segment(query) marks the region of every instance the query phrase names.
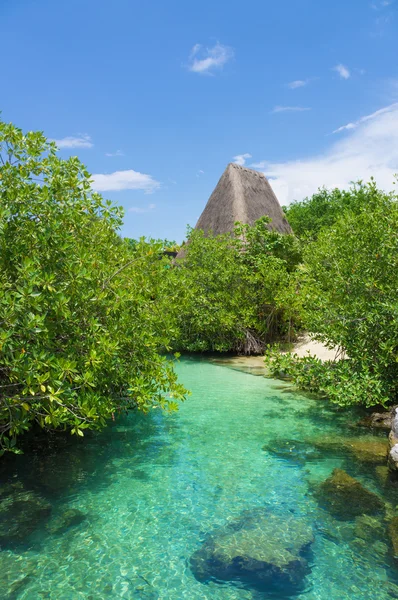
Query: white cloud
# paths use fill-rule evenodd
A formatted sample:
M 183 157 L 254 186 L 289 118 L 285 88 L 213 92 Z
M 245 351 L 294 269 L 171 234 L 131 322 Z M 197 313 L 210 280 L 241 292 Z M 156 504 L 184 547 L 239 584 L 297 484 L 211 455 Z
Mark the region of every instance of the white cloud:
M 199 169 L 196 174 L 196 177 L 199 178 L 204 174 L 204 171 L 201 169 Z
M 342 139 L 334 143 L 322 154 L 292 161 L 276 163 L 266 161 L 252 166 L 264 171 L 282 205 L 287 204 L 296 199 L 300 200 L 315 193 L 322 186 L 329 188 L 347 188 L 352 181 L 362 180 L 367 181 L 374 176 L 379 187 L 388 190 L 393 189 L 394 176 L 398 171 L 398 103 L 394 103 L 351 124 L 347 129 L 347 135 Z
M 351 122 L 347 124 L 338 128 L 339 129 L 334 130 L 333 133 L 338 133 L 344 130 L 348 130 L 355 129 L 357 126 L 357 124 Z
M 233 49 L 227 46 L 225 46 L 217 42 L 212 48 L 204 48 L 201 44 L 196 44 L 191 51 L 190 57 L 189 70 L 196 73 L 203 74 L 212 74 L 217 70 L 221 70 L 228 61 L 233 58 L 234 54 Z
M 244 154 L 238 155 L 233 157 L 234 163 L 241 166 L 244 166 L 246 162 L 246 160 L 252 158 L 252 155 L 248 153 L 246 153 Z
M 333 66 L 333 70 L 337 72 L 341 78 L 346 80 L 350 78 L 351 74 L 349 70 L 346 66 L 342 64 L 339 64 L 334 67 Z
M 147 174 L 143 174 L 133 170 L 126 170 L 122 171 L 118 171 L 108 174 L 92 174 L 93 184 L 93 189 L 100 192 L 106 191 L 131 190 L 142 190 L 150 194 L 160 187 L 160 183 Z
M 380 15 L 379 17 L 375 19 L 374 24 L 374 30 L 369 34 L 373 37 L 380 37 L 384 36 L 386 32 L 388 27 L 393 20 L 393 16 L 392 12 Z
M 109 157 L 113 157 L 124 156 L 124 153 L 120 150 L 115 151 L 117 152 L 111 153 L 105 153 L 105 156 Z
M 370 4 L 371 8 L 372 8 L 375 10 L 380 10 L 389 6 L 393 4 L 394 2 L 394 0 L 383 0 L 379 2 L 374 2 Z
M 52 139 L 49 141 L 55 142 L 59 149 L 85 148 L 92 148 L 94 144 L 93 144 L 89 135 L 85 134 L 80 134 L 76 136 L 68 136 L 64 138 L 60 139 Z
M 279 106 L 275 106 L 271 112 L 273 113 L 290 112 L 302 112 L 311 110 L 311 108 L 310 107 L 290 106 L 283 106 L 277 105 Z
M 296 80 L 288 83 L 287 86 L 288 87 L 291 89 L 295 89 L 300 88 L 305 86 L 309 83 L 309 79 L 305 79 L 307 80 Z
M 190 56 L 191 59 L 201 51 L 202 45 L 198 43 L 194 45 L 191 51 Z
M 149 204 L 148 206 L 144 208 L 135 206 L 129 208 L 127 212 L 131 212 L 139 214 L 145 213 L 152 212 L 155 210 L 156 206 L 155 204 Z
M 378 110 L 371 114 L 363 117 L 358 120 L 354 122 L 351 122 L 333 131 L 333 133 L 337 133 L 341 132 L 345 130 L 351 130 L 356 128 L 363 123 L 374 119 L 385 113 L 390 112 L 396 108 L 398 109 L 398 102 L 391 105 Z

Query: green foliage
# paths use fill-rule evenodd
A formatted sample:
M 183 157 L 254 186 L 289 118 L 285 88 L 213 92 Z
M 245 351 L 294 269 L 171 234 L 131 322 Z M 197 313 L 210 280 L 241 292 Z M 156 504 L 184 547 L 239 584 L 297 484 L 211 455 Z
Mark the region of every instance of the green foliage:
M 357 211 L 348 210 L 335 220 L 333 225 L 320 231 L 317 241 L 308 245 L 304 254 L 305 268 L 301 277 L 300 292 L 302 299 L 304 325 L 313 337 L 331 347 L 342 348 L 348 358 L 337 363 L 326 363 L 322 365 L 318 361 L 287 358 L 282 366 L 302 387 L 320 392 L 342 405 L 363 404 L 370 406 L 396 400 L 398 389 L 398 215 L 397 196 L 379 191 L 372 180 L 369 184 L 357 186 L 349 191 Z M 272 357 L 274 368 L 279 367 Z
M 177 382 L 171 363 L 157 354 L 160 348 L 168 348 L 166 330 L 156 298 L 166 259 L 159 259 L 160 244 L 149 244 L 141 239 L 133 248 L 119 237 L 117 231 L 121 224 L 122 210 L 91 191 L 90 176 L 75 156 L 65 161 L 58 158 L 55 145 L 47 143 L 42 133 L 24 133 L 12 125 L 0 123 L 0 356 L 0 450 L 16 450 L 17 437 L 35 424 L 48 429 L 67 429 L 81 437 L 86 429 L 102 427 L 116 412 L 136 407 L 145 411 L 155 407 L 175 408 L 175 401 L 184 397 L 185 391 Z
M 92 191 L 89 174 L 77 158 L 59 160 L 54 144 L 48 144 L 41 133 L 24 134 L 17 128 L 0 122 L 0 415 L 0 453 L 8 450 L 18 452 L 17 437 L 35 425 L 48 429 L 63 429 L 82 437 L 85 430 L 101 427 L 119 412 L 135 408 L 145 411 L 160 407 L 174 409 L 187 392 L 177 381 L 172 362 L 160 355 L 174 350 L 262 352 L 269 341 L 293 339 L 296 329 L 304 326 L 315 339 L 346 352 L 344 361 L 322 363 L 314 358 L 268 353 L 267 362 L 274 374 L 287 374 L 301 387 L 321 394 L 342 405 L 363 404 L 370 406 L 396 400 L 398 389 L 398 197 L 380 192 L 374 182 L 356 185 L 346 192 L 324 190 L 287 210 L 288 217 L 299 238 L 270 231 L 266 216 L 252 226 L 237 223 L 233 234 L 214 236 L 190 229 L 184 257 L 176 266 L 167 254 L 179 249 L 174 242 L 163 240 L 124 240 L 117 234 L 122 222 L 122 210 Z
M 176 350 L 205 351 L 211 350 L 224 351 L 231 349 L 236 339 L 243 339 L 239 321 L 242 316 L 243 303 L 241 299 L 244 288 L 243 274 L 241 265 L 237 263 L 237 251 L 231 236 L 206 237 L 201 231 L 192 230 L 189 234 L 189 243 L 186 247 L 186 256 L 180 265 L 171 271 L 164 294 L 167 299 L 167 309 L 173 321 L 173 343 Z
M 167 311 L 173 324 L 173 346 L 179 350 L 198 351 L 220 351 L 261 352 L 266 342 L 283 333 L 292 325 L 292 314 L 296 312 L 293 301 L 289 304 L 286 300 L 286 287 L 296 264 L 301 258 L 297 240 L 292 236 L 286 236 L 267 230 L 267 218 L 262 218 L 252 227 L 237 223 L 234 235 L 205 236 L 202 231 L 190 230 L 184 258 L 170 274 L 163 293 L 167 301 Z
M 369 365 L 356 361 L 344 360 L 323 362 L 315 356 L 298 357 L 298 355 L 289 353 L 283 354 L 273 348 L 266 353 L 265 362 L 272 376 L 280 378 L 288 378 L 299 388 L 326 398 L 333 402 L 342 406 L 362 405 L 369 407 L 380 404 L 385 406 L 392 400 L 386 393 L 382 375 Z
M 160 254 L 170 252 L 168 253 L 179 252 L 180 247 L 177 242 L 166 239 L 150 239 L 146 242 L 157 248 Z M 124 238 L 127 243 L 129 244 L 132 249 L 136 248 L 142 240 L 142 239 L 139 240 L 131 238 Z
M 273 230 L 269 230 L 267 226 L 271 221 L 266 215 L 257 221 L 253 226 L 247 224 L 235 223 L 234 235 L 236 239 L 236 243 L 242 262 L 250 268 L 260 269 L 268 266 L 268 261 L 272 258 L 278 260 L 280 265 L 288 272 L 292 272 L 302 260 L 302 253 L 301 246 L 296 237 L 292 235 L 281 234 Z
M 302 201 L 296 201 L 284 209 L 287 218 L 296 236 L 307 241 L 312 241 L 316 239 L 320 231 L 324 228 L 330 227 L 347 211 L 357 214 L 371 202 L 371 191 L 369 187 L 360 182 L 347 190 L 334 189 L 330 190 L 323 188 L 321 189 L 310 198 L 307 198 Z

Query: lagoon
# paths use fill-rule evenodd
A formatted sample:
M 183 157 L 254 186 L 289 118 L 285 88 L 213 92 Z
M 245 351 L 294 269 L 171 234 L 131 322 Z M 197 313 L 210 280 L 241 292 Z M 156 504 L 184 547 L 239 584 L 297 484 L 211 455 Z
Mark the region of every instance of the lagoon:
M 398 503 L 398 491 L 393 483 L 385 483 L 382 460 L 354 451 L 343 440 L 384 444 L 385 433 L 372 434 L 354 426 L 360 415 L 353 410 L 341 409 L 295 392 L 291 385 L 201 359 L 183 358 L 177 366 L 180 381 L 193 392 L 177 413 L 169 415 L 156 411 L 149 415 L 132 414 L 118 420 L 101 433 L 89 433 L 84 439 L 60 438 L 40 451 L 8 461 L 0 473 L 2 477 L 0 519 L 0 534 L 6 530 L 5 515 L 14 514 L 14 526 L 8 539 L 3 535 L 0 556 L 0 597 L 6 600 L 101 600 L 117 598 L 163 600 L 231 600 L 273 598 L 297 598 L 301 600 L 385 600 L 398 597 L 398 574 L 386 530 L 384 515 L 370 517 L 366 520 L 336 518 L 319 499 L 319 486 L 337 467 L 344 470 L 385 501 L 391 514 Z M 202 548 L 209 535 L 227 531 L 226 527 L 257 514 L 262 510 L 278 523 L 291 519 L 312 531 L 313 541 L 308 559 L 308 572 L 297 589 L 259 585 L 248 578 L 239 581 L 199 580 L 193 572 L 191 557 Z M 18 499 L 33 499 L 44 506 L 31 523 L 29 514 L 23 517 Z M 18 524 L 18 518 L 26 529 L 26 536 Z

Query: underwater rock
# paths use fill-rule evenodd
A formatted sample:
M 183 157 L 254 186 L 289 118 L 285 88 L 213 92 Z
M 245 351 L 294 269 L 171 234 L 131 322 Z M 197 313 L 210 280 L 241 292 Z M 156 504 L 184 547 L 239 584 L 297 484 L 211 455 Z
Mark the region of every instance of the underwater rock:
M 209 580 L 232 581 L 236 580 L 256 589 L 296 589 L 300 587 L 306 575 L 311 571 L 306 558 L 314 538 L 311 528 L 305 523 L 297 519 L 290 513 L 286 515 L 278 515 L 264 509 L 244 512 L 239 519 L 216 531 L 205 540 L 201 548 L 191 556 L 190 563 L 192 572 L 199 581 L 204 582 Z
M 368 436 L 368 437 L 351 438 L 343 437 L 336 437 L 331 439 L 327 438 L 323 439 L 315 439 L 313 442 L 315 447 L 334 452 L 341 453 L 341 449 L 348 451 L 353 457 L 362 462 L 380 464 L 385 463 L 388 453 L 388 440 L 381 438 Z
M 58 534 L 63 533 L 71 527 L 76 526 L 80 524 L 85 521 L 87 517 L 84 513 L 77 509 L 67 509 L 59 516 L 50 523 L 48 527 L 50 533 L 54 534 Z
M 392 428 L 393 421 L 396 407 L 394 407 L 388 411 L 381 413 L 375 412 L 370 415 L 365 417 L 356 424 L 361 427 L 379 428 L 389 430 Z
M 356 459 L 362 462 L 377 464 L 385 464 L 388 453 L 388 443 L 387 439 L 370 436 L 364 437 L 340 437 L 319 437 L 309 438 L 305 440 L 274 439 L 264 446 L 262 450 L 270 452 L 278 457 L 288 459 L 300 464 L 304 464 L 308 461 L 324 458 L 327 453 L 333 453 L 341 455 L 342 451 L 347 451 Z
M 378 539 L 383 539 L 385 534 L 385 527 L 382 521 L 374 517 L 367 515 L 361 515 L 355 519 L 355 526 L 354 531 L 356 537 L 373 543 Z
M 291 460 L 299 464 L 304 464 L 308 461 L 319 459 L 323 457 L 323 453 L 310 442 L 304 441 L 280 439 L 271 440 L 271 441 L 262 448 L 263 451 L 269 452 L 280 458 Z
M 385 581 L 387 582 L 384 582 L 383 587 L 387 592 L 389 596 L 389 597 L 398 599 L 398 585 L 395 584 L 389 581 Z
M 17 555 L 7 551 L 2 551 L 0 554 L 0 583 L 1 597 L 5 600 L 13 600 L 19 597 L 23 589 L 31 580 L 37 566 L 37 562 L 31 558 L 27 558 L 23 555 Z
M 380 465 L 375 468 L 375 473 L 378 480 L 381 485 L 383 486 L 387 484 L 389 477 L 389 469 L 387 465 Z
M 321 520 L 316 523 L 316 528 L 322 537 L 338 545 L 343 542 L 349 544 L 354 538 L 354 526 L 353 522 L 343 521 L 337 524 L 334 518 L 326 514 Z
M 397 517 L 397 509 L 391 502 L 387 501 L 385 501 L 385 507 L 384 505 L 385 511 L 385 520 L 388 521 L 392 520 L 396 515 Z
M 330 477 L 317 487 L 314 494 L 318 501 L 321 507 L 326 509 L 336 518 L 340 520 L 351 520 L 358 516 L 365 514 L 371 515 L 379 513 L 383 510 L 384 504 L 380 498 L 374 493 L 366 489 L 360 482 L 349 475 L 342 469 L 335 468 Z
M 0 545 L 6 546 L 11 544 L 20 543 L 48 518 L 51 513 L 52 508 L 51 504 L 36 492 L 25 490 L 22 484 L 12 484 L 2 488 L 0 495 Z
M 393 548 L 394 556 L 394 557 L 398 558 L 398 517 L 394 517 L 390 522 L 388 526 L 388 531 L 390 540 Z
M 380 540 L 381 541 L 377 541 L 372 544 L 372 548 L 377 555 L 381 556 L 385 556 L 388 552 L 388 548 L 387 544 L 386 544 Z
M 377 438 L 373 440 L 363 439 L 354 439 L 346 443 L 345 447 L 359 460 L 363 462 L 380 463 L 385 462 L 388 451 L 388 444 L 387 440 Z

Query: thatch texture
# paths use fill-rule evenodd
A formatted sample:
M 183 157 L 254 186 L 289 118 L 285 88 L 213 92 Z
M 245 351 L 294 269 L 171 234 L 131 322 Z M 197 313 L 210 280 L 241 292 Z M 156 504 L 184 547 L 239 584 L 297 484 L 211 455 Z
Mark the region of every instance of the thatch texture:
M 209 199 L 205 208 L 196 225 L 195 229 L 201 229 L 206 233 L 211 231 L 216 235 L 233 231 L 235 222 L 239 221 L 251 225 L 262 216 L 267 215 L 272 219 L 268 227 L 281 233 L 292 233 L 291 228 L 271 187 L 264 174 L 235 164 L 230 162 Z

